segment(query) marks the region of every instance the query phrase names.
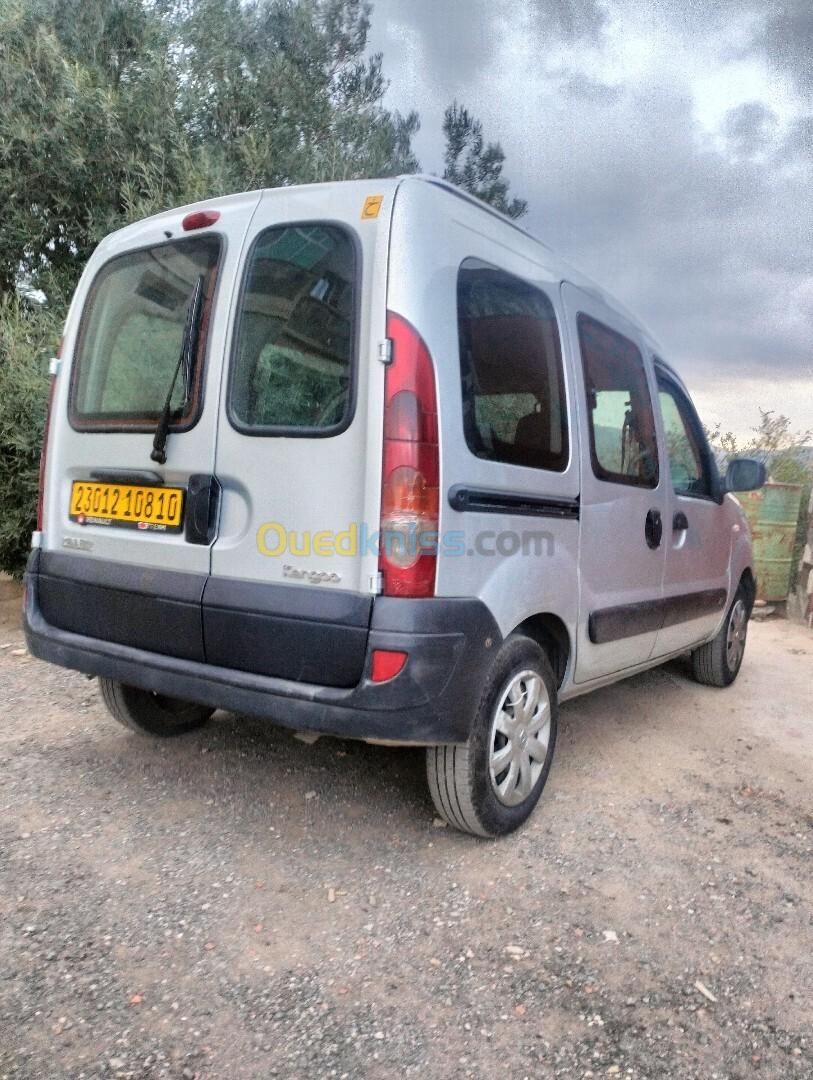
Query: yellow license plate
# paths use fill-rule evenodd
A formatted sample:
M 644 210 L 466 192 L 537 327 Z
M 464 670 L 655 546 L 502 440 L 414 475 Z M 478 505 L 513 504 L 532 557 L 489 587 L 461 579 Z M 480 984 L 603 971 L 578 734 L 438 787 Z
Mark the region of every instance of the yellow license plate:
M 70 519 L 84 525 L 123 526 L 147 531 L 176 532 L 182 528 L 184 488 L 148 487 L 82 481 L 73 481 L 70 506 Z

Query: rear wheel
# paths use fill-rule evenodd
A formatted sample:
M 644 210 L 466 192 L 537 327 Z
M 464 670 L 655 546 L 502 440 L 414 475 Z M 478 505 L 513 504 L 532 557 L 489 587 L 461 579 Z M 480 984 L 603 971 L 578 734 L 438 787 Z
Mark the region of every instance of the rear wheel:
M 555 679 L 550 664 L 541 648 L 533 639 L 518 635 L 507 639 L 498 655 L 483 693 L 467 744 L 427 748 L 427 774 L 430 792 L 439 814 L 448 824 L 471 834 L 487 837 L 509 834 L 523 824 L 534 809 L 547 779 L 555 746 L 558 710 Z
M 214 711 L 210 708 L 126 685 L 106 678 L 99 678 L 99 685 L 102 699 L 112 717 L 132 730 L 158 737 L 170 737 L 184 734 L 203 726 Z
M 750 614 L 749 601 L 745 590 L 741 584 L 737 591 L 723 626 L 713 639 L 691 653 L 693 677 L 701 684 L 723 688 L 729 685 L 736 679 L 742 663 L 746 642 L 748 621 Z

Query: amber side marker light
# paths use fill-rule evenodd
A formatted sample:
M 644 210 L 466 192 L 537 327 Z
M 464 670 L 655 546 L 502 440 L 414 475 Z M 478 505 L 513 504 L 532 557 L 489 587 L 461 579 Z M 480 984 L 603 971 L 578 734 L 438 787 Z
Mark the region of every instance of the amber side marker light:
M 182 220 L 182 229 L 186 232 L 208 227 L 215 224 L 220 218 L 220 211 L 214 210 L 205 210 L 188 213 Z
M 372 654 L 371 681 L 378 683 L 394 678 L 403 668 L 408 658 L 407 652 L 375 649 Z

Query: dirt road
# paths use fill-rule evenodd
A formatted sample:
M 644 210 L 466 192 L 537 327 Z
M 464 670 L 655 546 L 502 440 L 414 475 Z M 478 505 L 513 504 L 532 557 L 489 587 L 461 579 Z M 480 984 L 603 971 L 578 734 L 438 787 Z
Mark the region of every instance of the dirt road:
M 0 1077 L 30 1080 L 57 1077 L 297 1078 L 612 1077 L 720 1080 L 813 1077 L 813 634 L 785 623 L 753 625 L 743 675 L 729 692 L 699 688 L 674 664 L 564 707 L 558 756 L 545 796 L 529 827 L 506 842 L 480 842 L 438 827 L 423 787 L 423 755 L 325 739 L 309 747 L 261 723 L 220 714 L 203 733 L 172 742 L 152 742 L 121 730 L 103 713 L 93 682 L 15 654 L 18 635 L 3 631 L 0 666 Z

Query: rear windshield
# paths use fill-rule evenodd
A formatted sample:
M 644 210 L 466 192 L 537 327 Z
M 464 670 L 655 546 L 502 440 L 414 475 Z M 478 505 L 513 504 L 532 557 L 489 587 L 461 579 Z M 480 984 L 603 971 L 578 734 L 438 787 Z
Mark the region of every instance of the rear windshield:
M 333 435 L 349 423 L 352 404 L 352 364 L 357 273 L 355 247 L 349 235 L 337 226 L 322 225 L 274 226 L 259 235 L 250 256 L 240 307 L 230 392 L 230 414 L 233 425 L 249 434 Z
M 74 426 L 88 428 L 136 427 L 158 421 L 180 356 L 188 311 L 200 281 L 202 289 L 194 364 L 187 387 L 182 372 L 178 376 L 172 398 L 175 426 L 190 426 L 199 411 L 201 375 L 221 241 L 211 234 L 130 252 L 112 259 L 101 270 L 95 280 L 84 312 L 75 362 L 71 396 L 71 418 Z

